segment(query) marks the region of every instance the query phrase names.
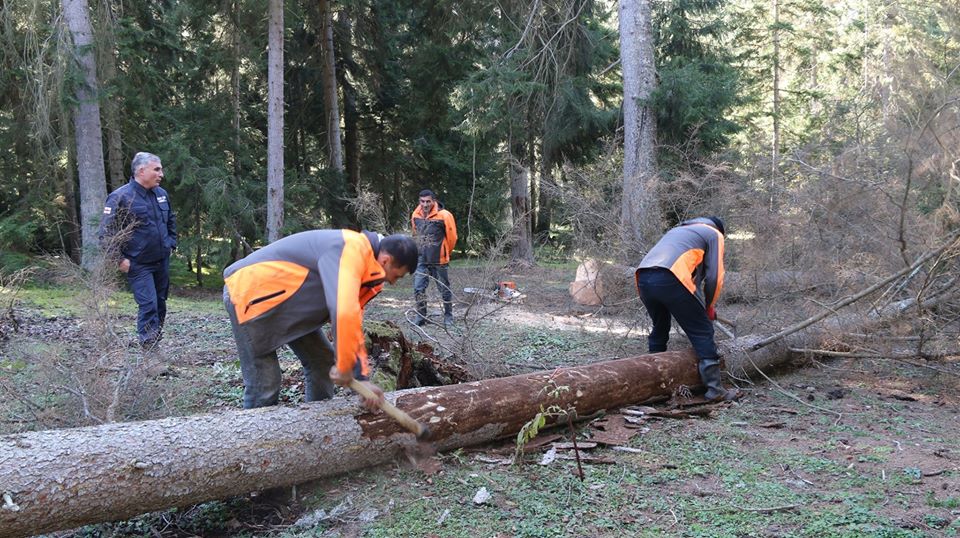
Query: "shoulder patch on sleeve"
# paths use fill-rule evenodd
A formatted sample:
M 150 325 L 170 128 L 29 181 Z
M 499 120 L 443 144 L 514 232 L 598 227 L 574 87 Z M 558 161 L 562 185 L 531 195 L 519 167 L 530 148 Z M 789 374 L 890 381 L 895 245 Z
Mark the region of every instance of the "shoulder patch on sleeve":
M 106 206 L 105 208 L 104 206 L 103 214 L 108 215 L 112 213 L 112 208 L 108 206 Z

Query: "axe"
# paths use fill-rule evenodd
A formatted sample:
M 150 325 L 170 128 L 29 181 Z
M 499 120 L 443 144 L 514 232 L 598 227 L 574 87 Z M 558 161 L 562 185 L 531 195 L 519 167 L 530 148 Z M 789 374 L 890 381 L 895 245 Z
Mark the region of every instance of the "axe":
M 408 414 L 384 399 L 378 406 L 388 415 L 395 420 L 405 428 L 415 434 L 417 440 L 421 441 L 426 439 L 430 436 L 430 431 L 428 427 L 416 421 Z M 378 396 L 366 385 L 362 382 L 354 378 L 350 382 L 349 387 L 363 397 L 369 400 L 379 400 Z M 333 345 L 323 331 L 319 331 L 323 342 L 329 351 L 336 357 L 336 351 Z

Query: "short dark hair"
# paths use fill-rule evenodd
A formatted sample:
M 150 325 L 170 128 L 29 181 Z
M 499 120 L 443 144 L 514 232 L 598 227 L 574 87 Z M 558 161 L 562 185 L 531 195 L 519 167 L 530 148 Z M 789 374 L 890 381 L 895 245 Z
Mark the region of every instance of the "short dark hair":
M 721 217 L 717 216 L 709 216 L 708 219 L 712 221 L 714 225 L 721 234 L 725 236 L 725 224 Z
M 428 189 L 424 189 L 419 192 L 419 197 L 424 197 L 428 196 L 436 200 L 436 196 L 434 192 L 432 190 Z
M 400 234 L 392 234 L 380 240 L 380 250 L 392 256 L 396 263 L 406 268 L 410 274 L 414 274 L 416 271 L 419 253 L 416 241 L 410 235 Z

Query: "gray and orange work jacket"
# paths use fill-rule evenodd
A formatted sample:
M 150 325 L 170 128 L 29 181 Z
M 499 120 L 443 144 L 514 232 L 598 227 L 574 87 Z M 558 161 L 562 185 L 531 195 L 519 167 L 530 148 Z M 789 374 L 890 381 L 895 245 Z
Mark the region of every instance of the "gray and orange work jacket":
M 419 206 L 411 214 L 411 227 L 413 234 L 417 239 L 419 249 L 420 263 L 429 264 L 449 264 L 450 255 L 457 241 L 457 231 L 454 216 L 436 201 L 429 215 L 424 215 Z
M 320 328 L 327 321 L 331 322 L 337 368 L 344 373 L 353 370 L 356 360 L 360 360 L 362 376 L 370 375 L 362 327 L 362 316 L 365 305 L 382 290 L 386 272 L 377 261 L 381 239 L 376 233 L 345 230 L 315 230 L 298 233 L 273 242 L 229 266 L 224 272 L 225 287 L 239 323 L 248 333 L 255 355 L 264 354 Z
M 654 268 L 663 268 L 669 270 L 693 294 L 697 295 L 702 282 L 705 307 L 714 306 L 721 293 L 724 277 L 724 237 L 709 218 L 695 218 L 684 222 L 668 231 L 646 255 L 641 262 L 637 270 L 637 277 L 641 269 Z

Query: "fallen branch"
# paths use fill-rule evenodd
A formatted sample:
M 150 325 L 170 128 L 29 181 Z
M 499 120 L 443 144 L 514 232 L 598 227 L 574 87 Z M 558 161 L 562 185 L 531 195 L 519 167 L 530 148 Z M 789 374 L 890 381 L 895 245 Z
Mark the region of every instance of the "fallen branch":
M 856 294 L 834 304 L 827 310 L 784 329 L 755 343 L 750 347 L 750 351 L 755 351 L 770 344 L 778 341 L 834 314 L 839 309 L 854 303 L 878 290 L 897 279 L 912 272 L 931 259 L 945 251 L 956 246 L 960 233 L 954 233 L 949 240 L 939 247 L 920 256 L 914 263 L 898 272 Z
M 773 380 L 757 366 L 750 361 L 758 373 L 779 390 L 782 394 L 791 398 L 803 405 L 826 413 L 836 415 L 837 417 L 835 424 L 839 423 L 843 415 L 841 413 L 814 405 L 804 401 L 794 394 L 786 390 Z
M 938 368 L 934 366 L 916 362 L 909 360 L 917 357 L 917 353 L 912 353 L 899 355 L 895 354 L 884 354 L 875 351 L 867 352 L 842 352 L 818 349 L 798 348 L 789 348 L 791 352 L 832 357 L 866 359 L 893 360 L 918 367 L 927 368 L 940 373 L 960 377 L 960 373 Z

